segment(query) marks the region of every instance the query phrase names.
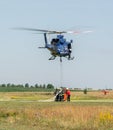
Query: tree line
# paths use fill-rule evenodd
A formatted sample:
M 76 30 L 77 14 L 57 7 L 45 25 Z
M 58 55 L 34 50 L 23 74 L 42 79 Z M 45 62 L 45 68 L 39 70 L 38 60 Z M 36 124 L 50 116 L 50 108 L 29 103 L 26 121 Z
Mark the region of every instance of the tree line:
M 46 84 L 41 85 L 43 84 L 37 85 L 39 84 L 31 85 L 27 83 L 23 85 L 24 84 L 13 84 L 7 83 L 9 84 L 0 84 L 0 88 L 35 88 L 39 89 L 37 88 L 42 89 L 54 89 L 56 87 L 54 85 L 50 84 L 50 83 L 46 85 Z

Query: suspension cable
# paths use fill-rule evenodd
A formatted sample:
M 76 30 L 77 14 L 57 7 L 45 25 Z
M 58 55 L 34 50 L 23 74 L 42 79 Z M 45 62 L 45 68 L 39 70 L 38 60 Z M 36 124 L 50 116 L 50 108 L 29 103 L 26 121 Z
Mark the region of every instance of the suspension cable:
M 63 83 L 63 65 L 61 61 L 60 64 L 60 86 L 63 87 L 62 85 Z

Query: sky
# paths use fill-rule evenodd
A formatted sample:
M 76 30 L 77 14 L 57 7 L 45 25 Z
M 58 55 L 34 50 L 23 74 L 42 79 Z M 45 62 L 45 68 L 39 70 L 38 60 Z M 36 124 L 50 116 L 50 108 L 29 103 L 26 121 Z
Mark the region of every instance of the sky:
M 46 84 L 50 83 L 57 87 L 62 86 L 72 88 L 83 88 L 104 89 L 113 88 L 113 0 L 50 0 L 9 0 L 1 0 L 0 3 L 0 84 L 6 83 L 23 84 L 28 83 L 32 85 L 37 84 Z M 84 30 L 85 29 L 92 30 L 93 32 L 88 34 L 70 35 L 65 35 L 67 41 L 73 40 L 73 49 L 72 56 L 75 56 L 74 60 L 70 61 L 64 58 L 61 64 L 58 57 L 53 61 L 48 60 L 51 56 L 49 50 L 43 50 L 37 48 L 44 45 L 44 40 L 43 35 L 37 34 L 33 32 L 24 31 L 16 30 L 11 29 L 17 27 L 36 28 L 41 29 L 58 30 L 65 31 L 72 30 L 76 31 L 78 29 Z

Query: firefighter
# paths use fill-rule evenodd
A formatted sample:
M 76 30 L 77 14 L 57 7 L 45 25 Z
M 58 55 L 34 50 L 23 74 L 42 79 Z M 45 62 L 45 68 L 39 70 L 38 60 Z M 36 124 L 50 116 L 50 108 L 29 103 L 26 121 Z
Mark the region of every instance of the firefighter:
M 65 87 L 63 91 L 64 91 L 63 94 L 64 92 L 63 97 L 63 101 L 66 101 L 67 100 L 67 96 L 66 91 L 67 91 Z
M 66 89 L 67 101 L 70 102 L 70 98 L 71 94 L 70 90 L 67 88 Z

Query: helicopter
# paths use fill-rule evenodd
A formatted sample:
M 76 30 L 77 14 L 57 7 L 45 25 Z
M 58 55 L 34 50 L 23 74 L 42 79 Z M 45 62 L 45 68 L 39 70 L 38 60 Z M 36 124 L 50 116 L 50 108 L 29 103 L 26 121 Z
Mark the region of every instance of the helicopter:
M 72 60 L 75 58 L 71 56 L 72 50 L 72 45 L 71 45 L 73 42 L 73 40 L 67 41 L 63 34 L 67 33 L 74 34 L 78 34 L 82 32 L 79 31 L 57 31 L 45 30 L 41 29 L 27 28 L 17 28 L 15 29 L 23 30 L 32 31 L 39 32 L 40 35 L 40 33 L 43 34 L 45 43 L 45 46 L 43 47 L 38 47 L 41 49 L 45 48 L 49 50 L 51 54 L 51 58 L 50 56 L 49 60 L 53 60 L 57 57 L 60 57 L 60 62 L 62 62 L 62 57 L 64 57 L 68 59 L 68 60 Z M 51 34 L 56 34 L 56 37 L 51 39 L 51 40 L 49 43 L 48 40 L 47 35 L 53 35 Z M 84 32 L 83 33 L 91 32 L 90 31 L 86 31 Z

